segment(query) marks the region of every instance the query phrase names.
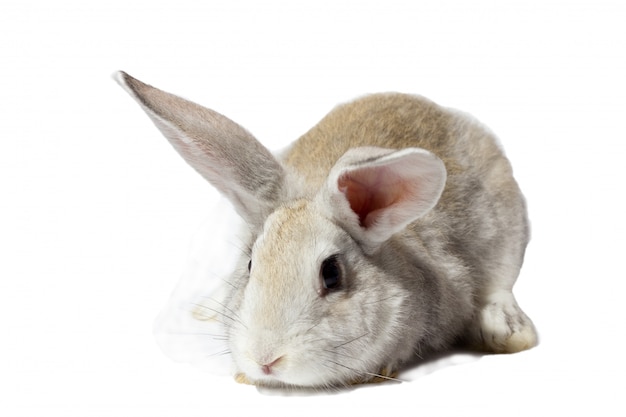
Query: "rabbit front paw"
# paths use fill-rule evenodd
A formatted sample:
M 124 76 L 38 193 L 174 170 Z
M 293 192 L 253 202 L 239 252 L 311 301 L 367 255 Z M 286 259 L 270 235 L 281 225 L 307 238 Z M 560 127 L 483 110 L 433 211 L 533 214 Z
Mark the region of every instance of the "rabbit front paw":
M 519 306 L 511 292 L 499 292 L 489 296 L 487 302 L 479 313 L 478 336 L 481 350 L 497 353 L 513 353 L 533 348 L 537 343 L 537 336 L 535 328 L 532 322 Z

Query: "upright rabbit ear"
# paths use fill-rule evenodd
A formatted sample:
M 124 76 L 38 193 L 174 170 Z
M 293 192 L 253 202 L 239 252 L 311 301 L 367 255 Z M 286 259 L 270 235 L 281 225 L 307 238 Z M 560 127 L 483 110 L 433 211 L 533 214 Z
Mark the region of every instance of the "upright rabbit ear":
M 332 216 L 358 241 L 370 252 L 375 251 L 382 243 L 433 208 L 441 196 L 446 180 L 446 171 L 443 162 L 431 153 L 419 148 L 410 148 L 397 151 L 386 149 L 369 147 L 352 149 L 342 157 L 331 171 L 323 194 L 325 202 L 332 212 Z
M 280 200 L 284 179 L 284 170 L 270 152 L 242 127 L 221 114 L 145 84 L 123 72 L 119 72 L 114 76 L 118 82 L 140 105 L 174 147 L 188 163 L 232 202 L 238 212 L 252 227 L 259 226 Z

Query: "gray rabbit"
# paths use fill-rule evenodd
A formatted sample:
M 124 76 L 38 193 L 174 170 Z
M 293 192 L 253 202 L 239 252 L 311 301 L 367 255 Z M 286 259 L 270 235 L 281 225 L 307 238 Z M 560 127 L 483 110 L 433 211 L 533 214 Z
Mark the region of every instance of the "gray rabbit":
M 488 352 L 511 353 L 529 349 L 537 344 L 536 330 L 511 293 L 522 264 L 529 233 L 525 203 L 509 163 L 494 135 L 470 116 L 437 105 L 421 97 L 394 93 L 370 95 L 337 107 L 279 156 L 274 156 L 244 128 L 220 114 L 141 82 L 120 71 L 115 78 L 137 101 L 184 159 L 229 199 L 245 223 L 249 246 L 225 287 L 219 313 L 239 381 L 268 386 L 336 386 L 392 378 L 404 363 L 427 353 L 441 351 L 460 344 Z

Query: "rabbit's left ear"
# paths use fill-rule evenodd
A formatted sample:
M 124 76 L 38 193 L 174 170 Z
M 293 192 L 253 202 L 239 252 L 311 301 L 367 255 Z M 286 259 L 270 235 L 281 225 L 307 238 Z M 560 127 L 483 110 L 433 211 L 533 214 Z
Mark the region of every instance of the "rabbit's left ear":
M 367 147 L 351 149 L 339 160 L 329 175 L 325 188 L 322 193 L 323 205 L 332 212 L 332 216 L 358 241 L 365 246 L 368 251 L 373 251 L 382 243 L 414 221 L 424 215 L 436 205 L 443 191 L 446 180 L 446 170 L 442 161 L 431 153 L 419 148 L 409 148 L 397 151 L 379 148 Z
M 246 221 L 251 228 L 259 228 L 267 216 L 281 200 L 285 178 L 284 169 L 268 150 L 241 126 L 219 113 L 146 84 L 120 71 L 115 77 L 119 83 L 140 105 L 173 146 L 189 164 L 231 201 L 237 211 Z

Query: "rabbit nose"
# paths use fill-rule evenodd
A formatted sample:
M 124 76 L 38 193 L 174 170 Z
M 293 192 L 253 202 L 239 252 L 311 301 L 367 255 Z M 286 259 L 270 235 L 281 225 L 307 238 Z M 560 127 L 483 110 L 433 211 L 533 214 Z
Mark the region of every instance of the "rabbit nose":
M 262 372 L 266 375 L 270 375 L 272 372 L 272 367 L 276 365 L 283 357 L 282 356 L 268 363 L 261 366 L 261 368 Z

